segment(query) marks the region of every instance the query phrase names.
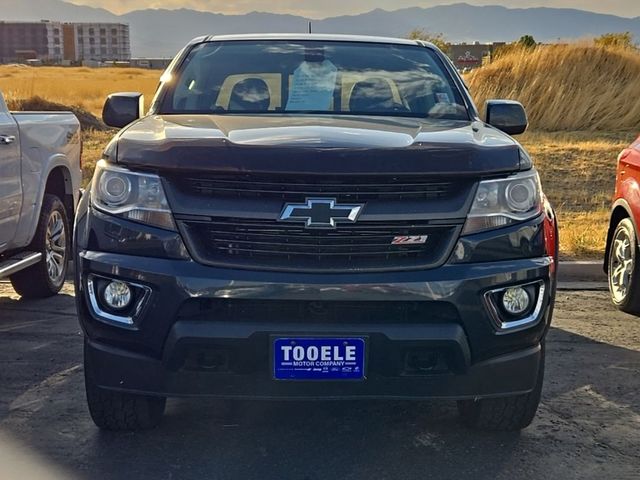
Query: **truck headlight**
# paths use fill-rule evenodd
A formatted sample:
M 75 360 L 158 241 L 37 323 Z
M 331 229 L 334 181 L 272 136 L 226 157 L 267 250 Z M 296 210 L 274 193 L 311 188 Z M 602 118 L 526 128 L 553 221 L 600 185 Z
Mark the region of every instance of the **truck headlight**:
M 160 179 L 157 175 L 130 171 L 124 168 L 115 166 L 101 160 L 97 164 L 91 188 L 91 197 L 92 205 L 97 209 L 106 213 L 134 221 L 170 230 L 177 231 Z
M 528 220 L 537 216 L 542 212 L 542 194 L 540 180 L 537 171 L 533 170 L 505 178 L 481 181 L 477 190 L 471 210 L 469 214 L 463 231 L 464 235 L 481 232 L 487 230 L 493 229 Z

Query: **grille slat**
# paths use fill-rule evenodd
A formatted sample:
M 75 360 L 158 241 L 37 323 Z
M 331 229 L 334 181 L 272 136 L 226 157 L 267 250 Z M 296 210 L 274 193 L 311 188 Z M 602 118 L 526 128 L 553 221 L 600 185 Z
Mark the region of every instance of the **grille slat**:
M 455 194 L 456 183 L 439 179 L 419 176 L 415 177 L 404 176 L 385 178 L 383 184 L 379 177 L 371 176 L 346 177 L 326 176 L 314 177 L 314 182 L 302 181 L 299 177 L 258 174 L 244 175 L 220 174 L 201 178 L 185 177 L 175 180 L 175 184 L 183 190 L 203 196 L 212 196 L 246 198 L 269 198 L 286 199 L 292 201 L 315 195 L 331 196 L 341 200 L 362 200 L 383 199 L 387 200 L 418 199 L 441 199 Z
M 347 237 L 341 234 L 333 235 L 326 235 L 321 238 L 317 237 L 300 235 L 295 237 L 295 241 L 305 241 L 312 244 L 317 241 L 337 241 L 339 245 L 348 242 L 371 241 L 386 242 L 387 245 L 388 233 L 387 234 L 367 235 L 354 235 Z M 283 237 L 282 233 L 265 233 L 257 231 L 245 232 L 239 232 L 216 230 L 216 235 L 228 238 L 222 238 L 216 239 L 222 241 L 229 241 L 241 239 L 240 237 L 249 238 L 260 238 L 266 241 L 274 239 L 280 239 Z
M 214 236 L 211 236 L 211 240 L 216 243 L 221 242 L 227 242 L 231 244 L 256 245 L 290 248 L 304 248 L 315 247 L 327 249 L 333 248 L 342 249 L 349 246 L 366 248 L 373 247 L 381 247 L 385 248 L 389 246 L 389 242 L 383 243 L 359 243 L 352 242 L 348 239 L 339 243 L 328 244 L 322 239 L 313 240 L 310 242 L 304 243 L 300 243 L 286 239 L 279 241 L 275 241 L 269 242 L 256 239 L 230 239 L 218 238 L 218 234 Z
M 234 185 L 238 182 L 237 178 L 233 180 L 221 177 L 206 178 L 186 177 L 185 181 L 207 184 Z M 447 186 L 451 183 L 443 181 L 439 182 L 434 181 L 425 183 L 415 182 L 407 183 L 403 184 L 398 182 L 397 177 L 391 179 L 392 185 L 400 188 L 404 187 L 435 186 Z M 302 188 L 338 188 L 347 186 L 351 188 L 359 184 L 349 183 L 345 185 L 345 183 L 322 183 L 322 184 L 303 182 L 299 182 L 298 185 Z M 263 186 L 279 186 L 283 183 L 272 181 L 258 181 L 249 179 L 249 177 L 240 177 L 240 180 L 248 184 Z M 389 182 L 383 183 L 370 183 L 362 184 L 371 189 L 384 188 L 389 188 Z
M 203 224 L 214 226 L 220 230 L 245 229 L 250 232 L 257 233 L 271 232 L 277 234 L 284 232 L 288 234 L 296 232 L 302 235 L 306 235 L 313 236 L 318 234 L 319 230 L 307 229 L 296 224 L 267 220 L 247 220 L 240 222 L 234 219 L 226 219 L 222 222 L 199 222 Z M 399 232 L 404 232 L 408 235 L 412 232 L 425 227 L 429 223 L 425 222 L 420 223 L 404 222 L 372 222 L 366 223 L 362 222 L 344 226 L 341 225 L 337 230 L 322 230 L 322 235 L 346 236 L 354 233 L 378 236 L 387 236 L 390 231 Z M 188 223 L 197 224 L 198 222 L 191 221 Z
M 261 248 L 243 248 L 234 246 L 224 249 L 220 247 L 215 247 L 227 253 L 231 252 L 238 253 L 246 253 L 251 255 L 268 254 L 287 254 L 299 256 L 311 256 L 313 257 L 323 255 L 356 257 L 363 256 L 385 256 L 405 254 L 408 252 L 404 251 L 390 251 L 386 250 L 372 251 L 347 251 L 327 252 L 320 249 L 314 252 L 306 251 L 295 251 L 279 249 L 275 248 L 271 249 Z

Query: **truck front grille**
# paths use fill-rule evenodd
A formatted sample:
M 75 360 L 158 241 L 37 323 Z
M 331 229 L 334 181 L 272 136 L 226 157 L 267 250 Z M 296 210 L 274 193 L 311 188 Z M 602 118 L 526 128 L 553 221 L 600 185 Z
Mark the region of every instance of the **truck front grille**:
M 415 176 L 381 177 L 369 176 L 317 176 L 302 178 L 298 176 L 257 174 L 243 175 L 211 175 L 199 177 L 187 176 L 179 179 L 179 188 L 207 197 L 220 197 L 282 199 L 289 201 L 303 200 L 311 196 L 327 196 L 336 198 L 341 201 L 392 200 L 418 199 L 425 200 L 441 199 L 455 194 L 456 183 L 430 177 Z
M 298 225 L 269 220 L 226 218 L 216 218 L 211 221 L 180 221 L 183 234 L 196 260 L 206 264 L 242 268 L 258 268 L 271 270 L 346 271 L 385 270 L 432 267 L 445 261 L 444 255 L 451 251 L 452 243 L 458 236 L 460 225 L 433 225 L 425 221 L 368 222 L 364 221 L 351 225 L 340 225 L 334 230 L 310 230 Z M 396 237 L 427 236 L 426 242 L 417 244 L 394 244 Z
M 201 176 L 190 172 L 174 173 L 164 176 L 165 190 L 185 242 L 194 260 L 205 265 L 266 271 L 325 272 L 398 271 L 402 270 L 435 268 L 443 264 L 451 253 L 462 228 L 476 182 L 475 178 L 402 174 L 378 176 L 369 174 L 290 174 L 205 172 Z M 286 204 L 306 202 L 311 198 L 328 198 L 339 204 L 362 204 L 364 208 L 356 223 L 339 223 L 335 229 L 309 229 L 303 224 L 279 221 Z M 426 242 L 406 243 L 394 241 L 399 237 L 416 237 L 427 236 Z

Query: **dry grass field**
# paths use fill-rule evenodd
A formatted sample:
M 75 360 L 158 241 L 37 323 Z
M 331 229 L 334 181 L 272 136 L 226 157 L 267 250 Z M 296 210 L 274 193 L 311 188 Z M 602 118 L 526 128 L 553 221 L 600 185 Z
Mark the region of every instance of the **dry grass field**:
M 608 213 L 613 187 L 617 154 L 640 133 L 640 101 L 628 101 L 640 98 L 640 55 L 631 52 L 607 50 L 583 45 L 539 47 L 529 51 L 514 51 L 466 77 L 479 107 L 489 98 L 516 98 L 524 103 L 530 115 L 532 130 L 520 139 L 534 159 L 542 177 L 546 193 L 557 209 L 561 227 L 561 248 L 564 258 L 597 258 L 602 255 L 608 220 Z M 37 95 L 49 101 L 78 107 L 99 117 L 105 96 L 115 91 L 141 91 L 149 103 L 162 72 L 133 69 L 109 68 L 104 69 L 41 67 L 0 66 L 0 89 L 14 108 L 20 108 L 20 101 Z M 96 160 L 114 132 L 107 130 L 85 130 L 84 135 L 84 154 L 83 165 L 86 182 L 90 179 Z
M 523 103 L 527 110 L 532 130 L 520 139 L 534 159 L 542 177 L 545 190 L 557 209 L 561 228 L 561 250 L 565 256 L 580 257 L 600 257 L 603 251 L 618 153 L 640 134 L 640 84 L 637 80 L 640 75 L 640 55 L 637 51 L 623 48 L 604 48 L 586 44 L 575 44 L 539 46 L 533 49 L 514 49 L 501 56 L 494 62 L 467 75 L 465 79 L 480 109 L 491 98 L 515 99 Z
M 541 175 L 544 189 L 554 206 L 559 217 L 561 252 L 565 258 L 601 258 L 604 252 L 605 240 L 609 219 L 609 212 L 614 186 L 617 154 L 636 137 L 636 133 L 566 132 L 561 133 L 531 132 L 519 138 L 534 160 Z
M 95 114 L 101 112 L 105 97 L 110 93 L 121 91 L 136 91 L 144 93 L 147 100 L 151 99 L 158 83 L 161 72 L 153 70 L 122 68 L 109 68 L 93 69 L 84 67 L 76 68 L 53 67 L 0 66 L 0 89 L 8 101 L 30 98 L 35 95 L 60 104 L 79 106 Z
M 640 82 L 640 55 L 634 50 L 597 47 L 589 44 L 567 44 L 563 45 L 544 45 L 531 49 L 514 49 L 501 56 L 494 62 L 469 74 L 466 79 L 479 108 L 490 98 L 516 99 L 526 106 L 533 129 L 549 131 L 601 131 L 640 130 Z

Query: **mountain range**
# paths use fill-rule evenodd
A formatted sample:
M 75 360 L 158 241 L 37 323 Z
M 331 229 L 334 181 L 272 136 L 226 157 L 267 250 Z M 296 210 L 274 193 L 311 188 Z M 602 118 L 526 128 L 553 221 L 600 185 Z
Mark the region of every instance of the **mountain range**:
M 516 9 L 499 6 L 476 6 L 460 3 L 426 8 L 413 7 L 390 11 L 379 9 L 357 15 L 335 16 L 313 21 L 313 30 L 317 33 L 342 33 L 393 36 L 406 36 L 412 29 L 421 28 L 433 33 L 442 33 L 447 40 L 454 42 L 472 42 L 513 41 L 525 34 L 533 35 L 536 40 L 544 42 L 585 38 L 612 32 L 630 32 L 640 39 L 640 17 L 627 18 L 573 9 L 543 8 Z M 3 8 L 0 14 L 0 21 L 32 21 L 37 20 L 114 22 L 130 24 L 132 55 L 144 57 L 159 57 L 172 56 L 191 38 L 206 34 L 255 33 L 275 32 L 282 33 L 307 32 L 309 19 L 301 16 L 256 12 L 239 15 L 228 15 L 184 9 L 173 10 L 159 9 L 136 10 L 119 16 L 104 9 L 76 5 L 60 0 L 2 0 Z

